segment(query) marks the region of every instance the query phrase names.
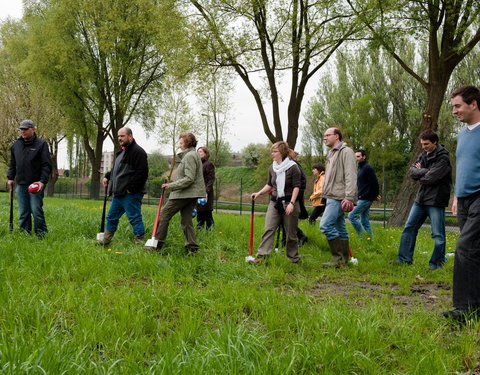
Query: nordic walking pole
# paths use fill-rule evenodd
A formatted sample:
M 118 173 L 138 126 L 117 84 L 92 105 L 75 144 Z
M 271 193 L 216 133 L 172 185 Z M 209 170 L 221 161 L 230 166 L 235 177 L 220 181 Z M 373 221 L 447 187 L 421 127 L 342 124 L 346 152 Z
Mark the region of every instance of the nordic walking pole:
M 100 230 L 100 233 L 97 233 L 97 241 L 102 242 L 104 241 L 105 224 L 106 212 L 106 206 L 108 198 L 108 183 L 105 187 L 104 194 L 104 201 L 102 214 Z
M 106 207 L 108 196 L 108 183 L 106 187 L 105 185 L 104 197 L 104 201 L 102 215 L 100 231 L 101 232 L 103 233 L 105 230 L 105 225 L 106 211 Z
M 10 209 L 9 226 L 9 231 L 12 232 L 13 232 L 13 203 L 14 197 L 13 186 L 10 186 Z
M 358 259 L 354 257 L 353 258 L 353 254 L 350 247 L 348 247 L 349 254 L 350 258 L 350 262 L 354 265 L 358 265 Z
M 282 224 L 280 224 L 277 228 L 276 235 L 276 239 L 275 252 L 278 253 L 279 251 L 279 247 L 280 233 L 282 226 Z
M 158 244 L 158 240 L 155 237 L 158 226 L 161 210 L 163 203 L 164 196 L 165 192 L 165 188 L 162 188 L 158 206 L 155 220 L 154 225 L 152 232 L 152 238 L 146 241 L 145 248 L 152 249 L 156 249 Z
M 253 247 L 254 239 L 253 241 L 254 233 L 254 217 L 255 201 L 253 197 L 252 200 L 251 210 L 250 225 L 250 230 L 249 249 L 249 254 L 245 259 L 246 263 L 254 260 L 253 253 Z

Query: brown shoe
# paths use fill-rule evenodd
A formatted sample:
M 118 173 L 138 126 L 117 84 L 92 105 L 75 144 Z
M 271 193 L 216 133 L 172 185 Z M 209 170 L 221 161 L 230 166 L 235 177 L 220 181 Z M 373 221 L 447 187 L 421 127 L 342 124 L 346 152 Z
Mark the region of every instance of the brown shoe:
M 104 246 L 108 246 L 112 240 L 115 233 L 116 232 L 110 232 L 109 230 L 105 230 L 103 240 L 99 241 L 98 242 L 99 245 Z
M 138 235 L 140 236 L 135 236 L 135 239 L 134 240 L 136 245 L 139 246 L 140 246 L 144 245 L 145 241 L 144 239 L 144 235 Z

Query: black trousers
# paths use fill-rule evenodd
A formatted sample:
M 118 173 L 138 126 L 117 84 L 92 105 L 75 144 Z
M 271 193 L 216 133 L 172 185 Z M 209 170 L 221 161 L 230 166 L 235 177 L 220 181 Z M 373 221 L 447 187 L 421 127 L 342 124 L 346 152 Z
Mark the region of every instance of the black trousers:
M 327 206 L 315 206 L 311 213 L 309 218 L 309 222 L 311 223 L 315 222 L 318 217 L 322 215 L 325 210 L 325 207 Z
M 213 210 L 209 210 L 205 211 L 198 211 L 197 214 L 197 229 L 202 229 L 205 225 L 207 230 L 211 230 L 214 223 L 213 215 L 212 214 Z
M 453 280 L 453 304 L 456 309 L 473 309 L 480 308 L 480 193 L 476 193 L 468 197 L 458 199 L 458 219 L 460 230 L 460 235 L 457 241 L 457 246 L 455 254 L 455 258 Z

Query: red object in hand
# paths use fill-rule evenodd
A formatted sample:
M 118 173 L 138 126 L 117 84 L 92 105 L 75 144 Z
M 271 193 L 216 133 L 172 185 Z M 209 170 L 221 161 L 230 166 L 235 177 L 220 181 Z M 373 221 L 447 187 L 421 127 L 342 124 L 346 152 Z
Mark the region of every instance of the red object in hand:
M 341 207 L 342 211 L 347 212 L 351 212 L 353 210 L 354 206 L 354 205 L 351 201 L 344 199 L 341 203 Z
M 40 190 L 41 189 L 39 184 L 35 183 L 33 183 L 29 185 L 28 188 L 29 193 L 38 193 Z

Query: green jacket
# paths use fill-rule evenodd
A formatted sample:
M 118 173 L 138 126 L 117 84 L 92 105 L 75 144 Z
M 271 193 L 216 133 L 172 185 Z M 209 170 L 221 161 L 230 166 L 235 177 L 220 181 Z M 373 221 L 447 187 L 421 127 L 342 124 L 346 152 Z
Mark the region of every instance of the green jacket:
M 203 175 L 203 169 L 201 160 L 194 148 L 192 147 L 177 154 L 178 158 L 182 161 L 178 164 L 176 180 L 169 184 L 171 192 L 169 198 L 170 199 L 180 199 L 205 197 L 206 193 Z

